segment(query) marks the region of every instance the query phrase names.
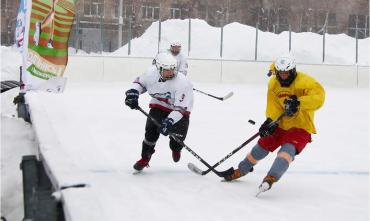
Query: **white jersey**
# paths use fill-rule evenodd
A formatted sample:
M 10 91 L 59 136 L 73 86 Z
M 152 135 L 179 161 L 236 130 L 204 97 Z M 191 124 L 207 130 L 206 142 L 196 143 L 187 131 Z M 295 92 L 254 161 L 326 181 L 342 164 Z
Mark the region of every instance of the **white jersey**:
M 188 65 L 187 58 L 184 54 L 180 52 L 178 55 L 174 56 L 176 58 L 177 62 L 177 68 L 176 66 L 177 71 L 182 73 L 182 74 L 186 76 L 187 74 Z M 158 54 L 157 54 L 152 63 L 154 66 L 156 63 L 156 62 Z M 167 51 L 172 54 L 170 50 L 168 48 Z
M 132 85 L 132 89 L 138 90 L 140 94 L 144 93 L 147 91 L 152 98 L 149 107 L 152 108 L 158 108 L 162 110 L 170 113 L 168 117 L 173 119 L 175 123 L 180 120 L 184 116 L 190 115 L 193 105 L 193 86 L 191 82 L 181 73 L 177 73 L 175 77 L 169 80 L 163 81 L 160 77 L 158 69 L 154 66 L 152 66 L 142 75 L 136 78 Z
M 178 55 L 174 56 L 176 58 L 177 62 L 177 68 L 178 72 L 180 72 L 186 76 L 187 74 L 188 65 L 187 58 L 184 54 L 180 52 Z

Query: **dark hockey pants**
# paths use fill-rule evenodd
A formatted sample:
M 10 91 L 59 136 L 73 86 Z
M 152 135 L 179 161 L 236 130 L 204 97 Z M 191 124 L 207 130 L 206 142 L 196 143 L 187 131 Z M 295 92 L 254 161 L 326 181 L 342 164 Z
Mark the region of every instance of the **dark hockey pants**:
M 158 127 L 148 118 L 146 122 L 145 131 L 145 138 L 142 144 L 142 152 L 141 156 L 145 159 L 150 159 L 150 157 L 154 152 L 154 148 L 158 139 L 159 139 L 160 134 L 158 131 Z M 186 137 L 189 125 L 189 116 L 183 116 L 177 123 L 172 126 L 171 133 L 175 134 L 179 140 L 184 141 Z M 149 114 L 150 116 L 154 118 L 157 122 L 161 123 L 169 114 L 169 112 L 166 112 L 157 108 L 151 108 Z M 170 138 L 169 146 L 171 150 L 176 151 L 180 151 L 183 147 L 178 143 L 171 137 Z

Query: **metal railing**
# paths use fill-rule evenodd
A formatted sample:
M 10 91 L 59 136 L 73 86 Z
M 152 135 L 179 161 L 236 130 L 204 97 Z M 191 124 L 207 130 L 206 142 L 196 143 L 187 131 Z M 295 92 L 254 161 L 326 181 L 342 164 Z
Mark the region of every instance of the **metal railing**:
M 134 30 L 136 25 L 132 18 L 130 17 L 126 19 L 120 19 L 117 24 L 104 22 L 102 16 L 96 19 L 95 23 L 92 22 L 88 23 L 81 21 L 77 15 L 70 37 L 69 45 L 77 50 L 82 50 L 88 53 L 92 52 L 97 53 L 112 52 L 118 49 L 120 45 L 122 46 L 127 44 L 127 54 L 123 55 L 131 55 L 135 48 L 132 48 L 132 38 L 138 35 Z M 188 46 L 187 48 L 183 47 L 184 52 L 189 56 L 192 56 L 191 50 L 197 42 L 195 42 L 193 36 L 198 34 L 193 29 L 192 19 L 187 19 L 188 23 L 187 28 L 187 41 L 181 43 Z M 261 46 L 265 45 L 260 36 L 261 31 L 259 28 L 258 22 L 255 26 L 254 54 L 254 58 L 248 57 L 238 59 L 260 61 L 264 59 L 259 58 L 259 51 Z M 219 58 L 225 58 L 225 46 L 225 35 L 232 35 L 238 33 L 229 33 L 223 28 L 225 27 L 221 22 L 219 41 L 219 46 L 215 45 L 214 47 L 219 47 Z M 321 43 L 322 56 L 321 61 L 324 64 L 327 60 L 326 54 L 329 52 L 327 48 L 327 28 L 323 27 L 321 30 L 322 45 Z M 161 42 L 165 37 L 163 31 L 163 21 L 157 19 L 158 29 L 157 44 L 152 46 L 156 48 L 157 53 L 160 49 Z M 353 64 L 357 64 L 359 60 L 358 36 L 360 29 L 356 29 L 354 40 L 355 43 L 353 47 L 355 56 L 353 58 Z M 291 41 L 294 41 L 290 25 L 288 25 L 288 39 L 286 51 L 290 51 L 295 50 L 294 46 Z

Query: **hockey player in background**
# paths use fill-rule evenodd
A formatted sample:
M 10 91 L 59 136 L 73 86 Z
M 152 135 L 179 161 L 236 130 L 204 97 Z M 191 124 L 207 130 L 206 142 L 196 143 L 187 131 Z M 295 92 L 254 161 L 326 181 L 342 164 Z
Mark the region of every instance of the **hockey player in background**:
M 267 74 L 268 77 L 272 77 L 271 76 L 276 74 L 275 63 L 276 62 L 272 62 L 269 68 L 269 70 Z
M 302 72 L 296 70 L 296 65 L 293 57 L 291 55 L 278 58 L 274 63 L 276 74 L 272 76 L 268 84 L 266 115 L 267 119 L 261 126 L 259 130 L 260 138 L 257 143 L 247 155 L 239 164 L 237 169 L 230 168 L 229 170 L 223 172 L 225 181 L 231 181 L 239 178 L 247 174 L 258 161 L 264 159 L 269 153 L 274 151 L 281 146 L 277 154 L 277 156 L 266 176 L 259 187 L 259 193 L 269 190 L 274 183 L 278 181 L 287 170 L 290 164 L 294 159 L 305 147 L 307 143 L 311 142 L 311 134 L 316 132 L 314 124 L 314 112 L 323 105 L 325 97 L 325 92 L 322 86 L 313 78 Z M 286 113 L 280 122 L 271 123 L 283 113 Z
M 139 171 L 148 166 L 152 155 L 155 151 L 155 146 L 160 134 L 166 136 L 172 133 L 183 142 L 187 134 L 189 123 L 189 119 L 193 104 L 193 87 L 191 83 L 181 72 L 176 71 L 177 61 L 171 54 L 167 52 L 157 54 L 156 66 L 152 66 L 142 75 L 137 78 L 130 89 L 126 91 L 126 95 L 125 104 L 135 110 L 138 106 L 138 101 L 139 95 L 147 91 L 152 98 L 149 105 L 150 109 L 149 115 L 162 125 L 158 127 L 148 118 L 146 122 L 145 131 L 145 137 L 142 143 L 141 159 L 134 164 L 134 169 Z M 182 146 L 171 137 L 170 138 L 169 146 L 172 151 L 172 157 L 174 162 L 179 162 L 181 155 Z
M 177 62 L 177 71 L 182 73 L 182 74 L 186 76 L 187 74 L 188 65 L 187 58 L 182 52 L 181 54 L 181 43 L 179 42 L 172 42 L 170 45 L 170 49 L 166 50 L 169 52 L 176 58 Z M 153 60 L 152 64 L 155 65 L 156 63 L 157 58 L 158 54 Z

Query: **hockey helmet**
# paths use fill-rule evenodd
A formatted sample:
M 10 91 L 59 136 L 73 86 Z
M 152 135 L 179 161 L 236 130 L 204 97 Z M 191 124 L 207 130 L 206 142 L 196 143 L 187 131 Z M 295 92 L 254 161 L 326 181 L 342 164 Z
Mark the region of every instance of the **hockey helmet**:
M 181 50 L 181 43 L 177 41 L 175 41 L 170 44 L 170 49 L 171 53 L 175 56 L 179 54 Z
M 164 80 L 168 80 L 173 78 L 177 74 L 176 72 L 177 62 L 176 58 L 169 53 L 165 52 L 161 52 L 163 53 L 159 53 L 156 58 L 156 65 L 159 71 L 160 75 L 160 77 Z M 168 71 L 170 71 L 172 72 L 170 75 Z
M 276 76 L 282 87 L 289 87 L 297 76 L 296 69 L 296 63 L 294 57 L 291 54 L 277 58 L 275 62 Z M 288 76 L 283 76 L 284 74 L 288 74 Z

